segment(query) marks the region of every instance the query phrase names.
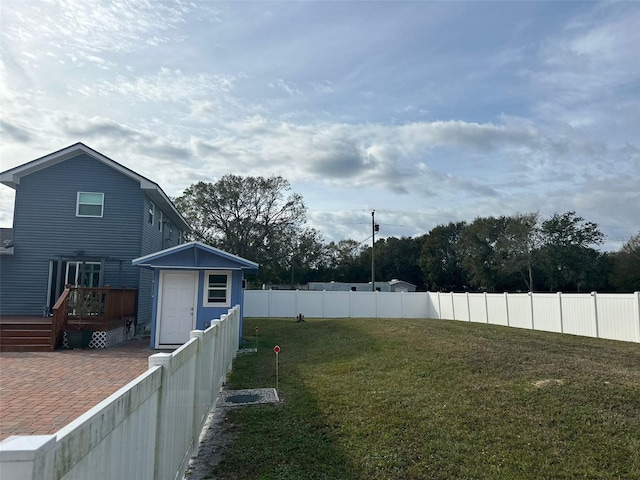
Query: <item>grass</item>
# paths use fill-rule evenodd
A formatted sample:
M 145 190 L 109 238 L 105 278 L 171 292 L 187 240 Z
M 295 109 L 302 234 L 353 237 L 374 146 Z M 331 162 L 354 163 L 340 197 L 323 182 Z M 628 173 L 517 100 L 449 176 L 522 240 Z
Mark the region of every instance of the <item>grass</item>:
M 255 346 L 254 327 L 260 326 L 259 351 L 237 357 L 227 389 L 275 387 L 275 356 L 272 347 L 279 344 L 279 394 L 282 400 L 279 405 L 242 407 L 231 410 L 229 419 L 238 433 L 213 475 L 222 479 L 558 479 L 579 478 L 602 479 L 640 479 L 640 345 L 486 325 L 450 321 L 359 319 L 311 320 L 299 325 L 291 319 L 246 319 L 244 332 L 247 347 Z

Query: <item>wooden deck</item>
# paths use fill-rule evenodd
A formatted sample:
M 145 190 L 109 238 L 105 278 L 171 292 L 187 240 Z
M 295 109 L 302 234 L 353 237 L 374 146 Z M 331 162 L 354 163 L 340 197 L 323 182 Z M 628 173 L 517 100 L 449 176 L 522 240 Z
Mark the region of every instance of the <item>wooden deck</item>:
M 136 289 L 116 289 L 108 287 L 94 288 L 78 288 L 68 285 L 53 307 L 53 317 L 15 315 L 11 316 L 0 316 L 0 351 L 52 351 L 60 346 L 63 330 L 76 329 L 98 331 L 109 331 L 125 325 L 134 320 L 136 307 Z M 82 305 L 76 302 L 85 298 L 91 302 L 93 310 L 84 313 L 84 318 L 80 319 L 75 315 L 81 311 Z M 78 290 L 82 291 L 82 296 L 78 297 Z

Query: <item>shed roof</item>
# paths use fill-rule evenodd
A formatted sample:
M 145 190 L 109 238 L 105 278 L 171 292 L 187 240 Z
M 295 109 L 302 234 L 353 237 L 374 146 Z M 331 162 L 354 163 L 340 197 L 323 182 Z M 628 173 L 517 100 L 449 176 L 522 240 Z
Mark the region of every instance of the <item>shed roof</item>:
M 132 265 L 150 268 L 183 269 L 214 269 L 243 270 L 249 272 L 256 272 L 259 265 L 256 263 L 205 244 L 195 241 L 176 246 L 132 260 Z
M 82 154 L 85 154 L 101 162 L 138 182 L 147 195 L 156 203 L 171 220 L 183 230 L 190 231 L 190 226 L 158 184 L 94 150 L 79 141 L 78 143 L 72 145 L 24 164 L 0 173 L 0 182 L 14 189 L 20 184 L 21 178 Z

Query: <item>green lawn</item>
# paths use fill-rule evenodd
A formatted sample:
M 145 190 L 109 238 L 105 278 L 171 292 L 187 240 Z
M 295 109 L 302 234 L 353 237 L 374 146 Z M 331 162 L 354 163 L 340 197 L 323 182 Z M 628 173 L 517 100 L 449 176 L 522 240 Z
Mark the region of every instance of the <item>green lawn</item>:
M 245 319 L 245 347 L 255 346 L 255 325 L 260 327 L 259 352 L 238 356 L 227 389 L 275 387 L 275 345 L 279 344 L 279 392 L 282 402 L 277 405 L 233 408 L 229 416 L 238 434 L 214 473 L 217 479 L 311 479 L 552 479 L 575 478 L 604 479 L 640 479 L 640 345 L 454 321 L 358 319 L 309 320 L 301 325 L 291 319 Z

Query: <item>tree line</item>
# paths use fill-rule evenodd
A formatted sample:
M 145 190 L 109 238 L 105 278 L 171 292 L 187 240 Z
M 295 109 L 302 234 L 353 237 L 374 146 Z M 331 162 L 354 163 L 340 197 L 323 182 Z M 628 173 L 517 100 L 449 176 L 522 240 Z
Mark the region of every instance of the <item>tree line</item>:
M 306 207 L 301 196 L 292 192 L 288 181 L 278 175 L 266 178 L 226 175 L 214 183 L 199 182 L 190 186 L 173 201 L 192 227 L 188 239 L 198 240 L 260 264 L 260 271 L 249 281 L 255 285 L 272 284 L 297 285 L 315 281 L 367 282 L 371 280 L 371 256 L 375 255 L 375 277 L 377 281 L 400 279 L 416 285 L 419 290 L 444 291 L 561 291 L 565 292 L 610 291 L 632 292 L 640 290 L 640 232 L 628 240 L 619 252 L 604 252 L 597 249 L 605 238 L 598 225 L 570 211 L 543 218 L 534 213 L 495 217 L 480 217 L 470 222 L 453 222 L 436 226 L 424 235 L 416 237 L 390 237 L 376 240 L 374 248 L 351 239 L 324 243 L 321 232 L 306 225 Z

